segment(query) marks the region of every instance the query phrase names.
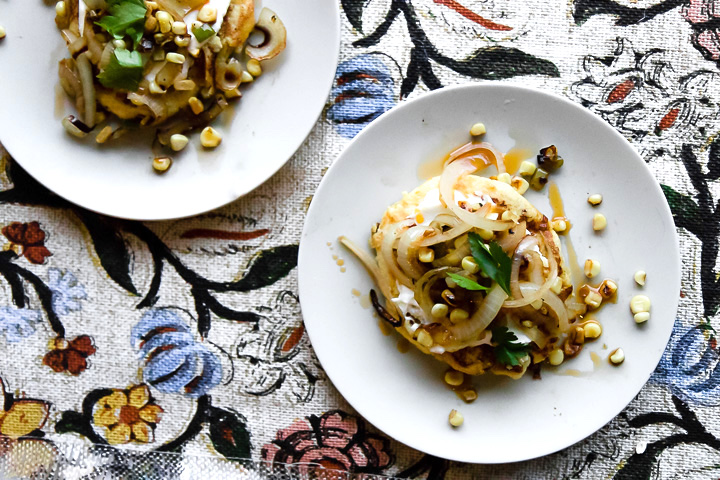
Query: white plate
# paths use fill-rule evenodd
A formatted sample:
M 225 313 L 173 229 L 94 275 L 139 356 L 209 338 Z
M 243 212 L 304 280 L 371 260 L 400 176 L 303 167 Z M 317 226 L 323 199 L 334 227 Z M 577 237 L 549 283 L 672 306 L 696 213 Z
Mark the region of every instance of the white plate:
M 314 125 L 325 104 L 336 70 L 339 48 L 339 9 L 336 0 L 313 1 L 281 0 L 256 1 L 256 16 L 263 5 L 273 9 L 284 22 L 288 33 L 287 49 L 277 58 L 264 64 L 265 72 L 257 81 L 243 88 L 244 97 L 234 104 L 235 114 L 219 118 L 213 125 L 224 135 L 221 146 L 211 151 L 202 151 L 197 133 L 191 136 L 192 147 L 174 156 L 175 164 L 162 176 L 153 173 L 151 139 L 138 139 L 129 145 L 97 147 L 92 137 L 80 143 L 65 132 L 59 120 L 74 111 L 58 86 L 57 62 L 69 55 L 54 22 L 54 8 L 35 0 L 3 2 L 1 21 L 8 34 L 0 43 L 0 140 L 13 157 L 34 177 L 54 192 L 79 205 L 104 214 L 133 219 L 156 220 L 194 215 L 227 204 L 252 190 L 280 169 L 302 143 Z
M 558 451 L 590 435 L 616 416 L 642 388 L 657 364 L 671 333 L 679 297 L 680 267 L 677 238 L 671 214 L 660 188 L 643 161 L 623 137 L 599 118 L 568 100 L 535 90 L 496 84 L 473 84 L 439 90 L 393 109 L 371 124 L 352 141 L 325 176 L 310 206 L 300 245 L 299 272 L 300 298 L 307 330 L 318 357 L 334 385 L 355 409 L 386 434 L 416 449 L 447 459 L 477 463 L 501 463 L 525 460 Z M 487 376 L 475 378 L 479 399 L 467 406 L 441 383 L 445 365 L 414 350 L 403 355 L 396 347 L 397 334 L 383 336 L 371 312 L 351 292 L 354 288 L 366 294 L 373 285 L 360 263 L 336 242 L 340 234 L 366 246 L 371 225 L 379 220 L 387 207 L 422 182 L 416 176 L 419 164 L 439 157 L 469 140 L 468 128 L 479 120 L 487 126 L 486 140 L 507 152 L 516 140 L 535 149 L 555 143 L 566 164 L 552 177 L 560 188 L 568 217 L 575 223 L 570 235 L 581 263 L 591 257 L 602 263 L 602 275 L 618 280 L 618 304 L 608 304 L 596 315 L 605 328 L 601 339 L 588 344 L 578 357 L 556 369 L 543 368 L 542 381 Z M 635 325 L 628 306 L 631 297 L 642 292 L 652 298 L 652 317 L 645 325 Z M 602 212 L 608 218 L 608 229 L 600 235 L 592 233 L 591 220 L 594 212 Z M 528 194 L 528 198 L 546 214 L 551 214 L 546 192 Z M 627 360 L 617 368 L 606 362 L 610 351 L 622 346 Z M 448 413 L 455 407 L 466 417 L 463 427 L 454 430 L 448 423 Z M 642 290 L 634 285 L 633 274 L 637 269 L 647 270 L 647 286 Z M 603 193 L 603 204 L 594 209 L 586 201 L 589 193 Z M 604 360 L 595 370 L 589 352 L 597 352 Z M 343 273 L 332 256 L 344 258 L 347 271 Z M 568 374 L 568 369 L 590 372 L 577 377 Z

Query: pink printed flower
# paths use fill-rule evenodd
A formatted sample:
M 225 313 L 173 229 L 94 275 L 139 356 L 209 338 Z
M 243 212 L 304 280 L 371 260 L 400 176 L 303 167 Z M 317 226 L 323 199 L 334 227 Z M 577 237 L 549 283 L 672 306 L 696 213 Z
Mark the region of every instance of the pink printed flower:
M 693 44 L 703 55 L 706 59 L 716 61 L 720 60 L 720 28 L 718 28 L 718 18 L 720 18 L 720 0 L 690 0 L 689 4 L 683 7 L 681 13 L 686 20 L 692 24 L 693 28 L 692 40 Z
M 318 474 L 317 469 L 363 473 L 379 473 L 393 462 L 388 440 L 378 435 L 367 432 L 363 421 L 355 416 L 337 410 L 326 413 L 320 417 L 312 415 L 304 419 L 295 421 L 290 427 L 277 432 L 275 440 L 262 448 L 262 458 L 274 467 L 281 467 L 284 463 L 296 466 L 299 474 L 306 475 L 311 471 Z

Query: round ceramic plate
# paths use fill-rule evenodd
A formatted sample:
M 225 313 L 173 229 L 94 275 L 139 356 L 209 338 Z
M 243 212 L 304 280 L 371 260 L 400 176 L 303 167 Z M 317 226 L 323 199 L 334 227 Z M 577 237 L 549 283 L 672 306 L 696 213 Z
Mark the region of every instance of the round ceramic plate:
M 386 434 L 416 449 L 451 460 L 478 463 L 499 463 L 520 461 L 552 453 L 580 441 L 613 419 L 641 389 L 658 363 L 672 330 L 679 296 L 680 272 L 678 242 L 671 214 L 660 188 L 643 161 L 624 138 L 599 118 L 568 100 L 535 90 L 504 85 L 475 84 L 437 90 L 393 109 L 368 126 L 351 142 L 325 176 L 310 206 L 300 245 L 299 272 L 300 298 L 307 330 L 318 357 L 332 382 L 355 409 Z M 554 143 L 566 162 L 552 178 L 559 187 L 572 228 L 570 236 L 581 264 L 588 257 L 601 261 L 603 277 L 615 278 L 619 286 L 618 303 L 606 305 L 595 315 L 605 327 L 601 338 L 587 344 L 579 356 L 556 368 L 543 368 L 542 380 L 532 380 L 530 374 L 519 380 L 489 375 L 474 378 L 479 397 L 473 404 L 465 404 L 441 382 L 447 366 L 413 349 L 403 355 L 396 346 L 399 334 L 384 336 L 368 302 L 353 295 L 353 288 L 365 295 L 374 286 L 360 262 L 336 242 L 341 234 L 366 247 L 371 226 L 380 220 L 386 208 L 421 183 L 418 167 L 469 141 L 468 127 L 479 121 L 486 123 L 486 139 L 505 153 L 516 145 L 536 150 Z M 645 324 L 636 326 L 628 307 L 631 297 L 642 292 L 652 298 L 652 318 Z M 546 214 L 551 212 L 546 190 L 540 193 L 530 190 L 526 197 Z M 608 218 L 608 228 L 600 235 L 592 231 L 591 218 L 598 211 Z M 627 360 L 617 368 L 606 360 L 616 347 L 623 347 Z M 466 418 L 462 427 L 454 429 L 448 423 L 450 409 L 458 409 Z M 647 285 L 641 289 L 634 284 L 633 275 L 638 269 L 647 270 Z M 603 193 L 603 203 L 594 209 L 586 202 L 590 193 Z M 596 353 L 602 361 L 592 362 L 591 352 Z
M 101 213 L 130 219 L 153 220 L 190 216 L 227 204 L 257 187 L 283 166 L 309 134 L 324 106 L 334 77 L 339 51 L 339 9 L 336 1 L 257 0 L 256 16 L 264 5 L 274 10 L 285 24 L 288 34 L 287 48 L 278 58 L 263 63 L 264 73 L 256 81 L 242 88 L 243 97 L 212 125 L 223 134 L 222 144 L 217 149 L 205 151 L 199 146 L 199 134 L 191 135 L 191 146 L 180 154 L 175 154 L 173 167 L 163 175 L 156 175 L 150 165 L 153 157 L 151 137 L 127 139 L 114 145 L 96 146 L 93 135 L 80 142 L 65 132 L 60 122 L 63 117 L 75 112 L 58 85 L 57 62 L 69 55 L 54 22 L 54 8 L 40 1 L 5 2 L 2 9 L 2 21 L 8 36 L 0 42 L 0 103 L 4 114 L 0 116 L 0 141 L 15 159 L 35 178 L 59 195 L 79 205 Z

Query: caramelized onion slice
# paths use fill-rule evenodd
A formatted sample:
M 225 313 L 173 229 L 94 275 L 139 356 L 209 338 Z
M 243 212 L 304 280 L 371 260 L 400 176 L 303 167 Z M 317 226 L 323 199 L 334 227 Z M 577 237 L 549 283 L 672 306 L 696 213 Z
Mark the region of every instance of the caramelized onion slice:
M 449 329 L 455 340 L 459 345 L 452 345 L 445 347 L 447 351 L 455 351 L 465 347 L 462 343 L 478 339 L 480 335 L 490 324 L 495 318 L 502 307 L 507 295 L 498 283 L 494 283 L 487 295 L 478 309 L 469 319 L 463 322 L 452 326 Z
M 263 8 L 254 29 L 260 31 L 263 35 L 263 39 L 261 43 L 254 45 L 249 43 L 246 48 L 246 52 L 249 57 L 259 61 L 266 60 L 273 58 L 283 51 L 286 45 L 286 30 L 284 25 L 275 12 L 267 8 Z

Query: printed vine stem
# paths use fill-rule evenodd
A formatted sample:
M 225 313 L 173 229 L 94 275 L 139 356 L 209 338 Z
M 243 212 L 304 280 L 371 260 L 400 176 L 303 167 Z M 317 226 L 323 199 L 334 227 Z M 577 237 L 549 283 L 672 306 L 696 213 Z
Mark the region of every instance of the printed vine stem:
M 551 62 L 531 56 L 517 49 L 495 46 L 477 50 L 471 57 L 464 60 L 456 60 L 441 54 L 429 39 L 421 26 L 411 0 L 392 0 L 390 7 L 382 23 L 372 33 L 352 43 L 357 47 L 368 47 L 376 45 L 384 37 L 401 13 L 405 19 L 409 35 L 413 45 L 411 56 L 406 75 L 402 82 L 400 96 L 405 97 L 413 91 L 420 80 L 432 91 L 444 86 L 433 71 L 431 60 L 460 74 L 483 79 L 499 79 L 528 74 L 542 74 L 552 76 L 560 76 L 557 67 Z M 362 26 L 357 16 L 362 13 L 346 8 L 346 13 L 351 23 L 357 28 Z
M 426 454 L 417 462 L 401 472 L 397 474 L 397 477 L 402 478 L 414 479 L 421 475 L 427 473 L 427 480 L 443 480 L 449 467 L 448 461 L 431 455 Z
M 26 281 L 34 288 L 52 330 L 61 338 L 65 336 L 65 330 L 62 323 L 54 309 L 53 302 L 53 292 L 40 278 L 30 271 L 13 262 L 20 257 L 13 250 L 0 252 L 0 273 L 6 280 L 10 286 L 13 303 L 19 308 L 25 308 L 27 301 L 23 285 L 22 280 Z
M 628 424 L 635 429 L 662 423 L 669 423 L 683 429 L 687 433 L 677 433 L 648 444 L 644 452 L 631 455 L 615 476 L 614 480 L 626 480 L 646 478 L 650 478 L 655 464 L 660 454 L 667 449 L 681 444 L 702 444 L 720 451 L 720 439 L 708 432 L 691 409 L 678 397 L 672 395 L 672 400 L 680 417 L 669 413 L 661 412 L 654 412 L 643 414 L 628 420 Z

